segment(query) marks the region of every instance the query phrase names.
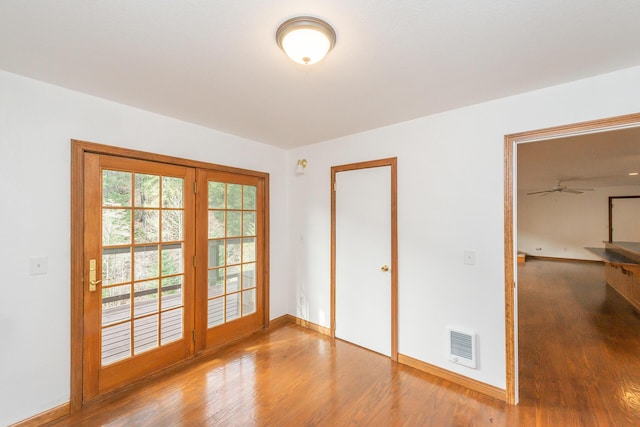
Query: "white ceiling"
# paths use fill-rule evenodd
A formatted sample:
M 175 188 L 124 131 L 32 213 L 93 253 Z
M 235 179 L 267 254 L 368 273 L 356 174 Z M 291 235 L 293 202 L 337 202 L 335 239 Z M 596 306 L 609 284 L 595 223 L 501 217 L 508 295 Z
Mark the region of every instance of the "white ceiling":
M 640 176 L 629 176 L 628 172 L 640 172 L 640 127 L 630 128 L 521 144 L 517 148 L 517 160 L 518 190 L 523 191 L 534 191 L 547 189 L 555 186 L 558 180 L 569 187 L 576 188 L 591 188 L 634 185 L 640 186 Z
M 633 66 L 640 65 L 640 1 L 636 0 L 483 0 L 117 0 L 0 0 L 0 69 L 30 77 L 283 148 L 301 146 L 442 111 Z M 298 14 L 316 15 L 334 25 L 338 44 L 323 62 L 307 67 L 291 62 L 275 44 L 275 31 L 281 22 Z

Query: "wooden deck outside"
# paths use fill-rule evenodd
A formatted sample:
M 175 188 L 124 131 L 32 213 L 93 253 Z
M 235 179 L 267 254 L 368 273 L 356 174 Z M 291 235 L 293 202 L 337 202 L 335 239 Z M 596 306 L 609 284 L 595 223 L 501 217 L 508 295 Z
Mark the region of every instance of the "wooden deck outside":
M 160 313 L 160 323 L 157 313 L 133 321 L 134 327 L 134 355 L 183 338 L 184 333 L 182 329 L 183 317 L 182 308 L 174 308 Z M 102 366 L 107 365 L 131 356 L 131 321 L 104 328 L 102 340 Z M 124 304 L 103 309 L 103 324 L 107 325 L 130 318 L 130 304 Z M 222 324 L 224 320 L 224 297 L 209 301 L 208 308 L 208 323 L 209 327 Z M 136 315 L 157 312 L 157 297 L 149 299 L 135 302 L 135 308 Z M 241 316 L 240 309 L 239 293 L 237 298 L 227 298 L 227 321 Z M 182 294 L 176 294 L 162 297 L 163 307 L 174 307 L 182 305 Z M 140 296 L 137 291 L 134 296 Z M 159 322 L 161 327 L 159 332 L 158 327 Z
M 182 318 L 182 307 L 133 320 L 134 338 L 134 354 L 138 354 L 164 344 L 178 340 L 183 337 Z M 126 322 L 113 326 L 109 326 L 103 329 L 102 344 L 102 364 L 106 365 L 131 356 L 131 328 L 132 322 Z M 130 304 L 125 304 L 103 309 L 103 324 L 108 324 L 118 320 L 127 319 L 130 315 Z M 136 313 L 149 313 L 157 310 L 157 299 L 150 299 L 135 303 Z M 168 306 L 182 305 L 182 294 L 175 294 L 163 298 L 163 305 Z M 160 331 L 157 330 L 160 323 Z

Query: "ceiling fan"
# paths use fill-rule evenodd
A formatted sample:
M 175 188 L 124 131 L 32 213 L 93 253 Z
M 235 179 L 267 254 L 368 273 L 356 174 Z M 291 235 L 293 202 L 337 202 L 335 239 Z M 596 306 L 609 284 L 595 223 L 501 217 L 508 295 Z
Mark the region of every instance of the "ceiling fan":
M 549 189 L 527 193 L 527 195 L 533 195 L 538 194 L 544 196 L 549 194 L 558 192 L 559 193 L 581 194 L 587 191 L 592 191 L 595 189 L 589 188 L 570 188 L 559 180 L 556 183 L 555 187 Z

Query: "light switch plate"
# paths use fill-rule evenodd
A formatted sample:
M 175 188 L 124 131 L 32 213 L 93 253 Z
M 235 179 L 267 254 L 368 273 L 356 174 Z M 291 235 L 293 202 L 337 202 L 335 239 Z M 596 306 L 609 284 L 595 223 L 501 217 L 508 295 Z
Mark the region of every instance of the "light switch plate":
M 48 257 L 31 257 L 30 260 L 30 275 L 38 275 L 47 274 Z
M 464 264 L 467 265 L 475 265 L 475 261 L 476 255 L 475 251 L 464 251 Z

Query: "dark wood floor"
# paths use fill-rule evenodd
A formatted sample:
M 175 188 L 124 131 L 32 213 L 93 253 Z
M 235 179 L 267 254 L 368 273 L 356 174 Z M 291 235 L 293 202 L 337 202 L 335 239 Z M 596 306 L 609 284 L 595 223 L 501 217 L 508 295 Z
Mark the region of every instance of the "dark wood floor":
M 95 405 L 88 405 L 81 411 L 54 424 L 58 426 L 80 425 L 95 426 L 317 426 L 363 425 L 377 426 L 640 426 L 640 320 L 622 298 L 604 284 L 603 266 L 596 264 L 577 264 L 562 262 L 533 261 L 520 268 L 520 362 L 521 404 L 516 407 L 468 390 L 408 367 L 392 363 L 385 357 L 292 325 L 258 335 L 178 372 L 174 372 Z
M 520 371 L 520 412 L 529 419 L 533 413 L 539 425 L 560 426 L 640 426 L 640 319 L 629 304 L 609 286 L 605 286 L 604 267 L 596 262 L 591 264 L 545 261 L 531 261 L 519 269 Z

